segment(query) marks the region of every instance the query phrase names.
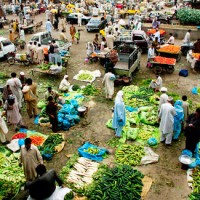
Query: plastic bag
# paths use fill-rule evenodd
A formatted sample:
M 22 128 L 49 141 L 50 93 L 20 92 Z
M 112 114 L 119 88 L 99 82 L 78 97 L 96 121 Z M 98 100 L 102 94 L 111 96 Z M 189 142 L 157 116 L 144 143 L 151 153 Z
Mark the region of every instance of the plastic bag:
M 24 139 L 19 139 L 18 142 L 18 144 L 20 147 L 24 145 L 25 143 L 24 144 Z
M 137 137 L 139 132 L 139 128 L 133 128 L 129 127 L 126 132 L 126 138 L 129 139 L 135 140 Z
M 191 92 L 193 92 L 191 93 L 197 95 L 198 94 L 198 90 L 197 87 L 193 87 L 195 88 L 192 88 Z
M 149 146 L 154 146 L 158 144 L 158 140 L 157 142 L 156 138 L 149 138 L 147 142 Z
M 109 152 L 106 149 L 98 147 L 88 142 L 87 141 L 84 145 L 79 148 L 78 147 L 78 151 L 80 155 L 81 156 L 82 156 L 91 160 L 97 161 L 101 161 L 103 160 L 103 156 L 104 156 L 106 152 Z M 90 147 L 97 148 L 99 149 L 99 153 L 94 155 L 84 151 L 85 150 L 89 149 L 87 148 L 92 148 Z
M 74 108 L 76 108 L 80 105 L 78 105 L 78 101 L 74 99 L 72 99 L 71 101 L 70 99 L 70 104 L 74 106 Z
M 154 163 L 158 162 L 159 158 L 159 155 L 154 152 L 153 151 L 152 149 L 148 147 L 144 147 L 145 155 L 146 156 L 142 157 L 141 162 L 140 164 L 142 165 L 151 164 L 149 163 Z
M 181 154 L 184 155 L 188 155 L 186 156 L 192 157 L 193 154 L 192 153 L 190 150 L 184 149 L 186 150 L 183 150 Z

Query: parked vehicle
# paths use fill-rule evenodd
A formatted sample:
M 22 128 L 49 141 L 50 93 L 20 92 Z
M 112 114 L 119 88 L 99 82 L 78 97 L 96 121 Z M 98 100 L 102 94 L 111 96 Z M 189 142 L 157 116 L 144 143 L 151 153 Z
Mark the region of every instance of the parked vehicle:
M 41 44 L 42 46 L 46 46 L 50 43 L 48 42 L 53 40 L 53 39 L 49 33 L 47 32 L 41 32 L 34 34 L 32 38 L 31 37 L 31 41 L 34 41 L 32 42 L 36 41 L 36 42 Z M 60 50 L 69 50 L 69 49 L 71 46 L 72 45 L 71 42 L 66 42 L 56 39 L 55 38 L 56 43 L 58 46 Z
M 69 14 L 66 18 L 67 22 L 71 24 L 71 23 L 76 24 L 78 24 L 78 15 L 81 13 L 73 13 Z M 89 21 L 91 18 L 92 17 L 88 17 L 82 14 L 82 25 L 86 25 Z
M 107 21 L 108 20 L 102 19 L 99 17 L 92 17 L 89 21 L 87 25 L 86 24 L 86 29 L 88 32 L 95 31 L 100 31 L 100 30 L 105 28 Z
M 31 63 L 32 65 L 32 59 L 30 58 L 31 57 L 25 54 L 20 54 L 10 53 L 10 55 L 7 60 L 7 61 L 10 65 L 14 65 L 17 61 L 17 63 L 24 64 L 26 66 L 30 65 Z
M 153 19 L 156 17 L 158 21 L 162 24 L 171 24 L 172 16 L 173 15 L 166 15 L 162 13 L 150 13 L 145 16 L 143 16 L 142 21 L 145 23 L 152 23 Z
M 117 75 L 130 77 L 131 78 L 133 74 L 136 70 L 140 68 L 140 62 L 141 52 L 140 52 L 138 47 L 132 45 L 131 48 L 129 45 L 125 44 L 121 44 L 121 45 L 117 47 L 118 57 L 119 61 L 115 64 L 114 69 L 114 73 Z
M 141 52 L 147 52 L 148 50 L 149 38 L 144 31 L 134 30 L 124 30 L 116 39 L 116 41 L 114 43 L 115 46 L 118 46 L 123 43 L 129 44 L 136 45 L 138 46 Z
M 1 37 L 0 38 L 0 58 L 7 57 L 10 52 L 14 52 L 16 51 L 16 47 L 15 46 L 12 42 L 5 38 Z

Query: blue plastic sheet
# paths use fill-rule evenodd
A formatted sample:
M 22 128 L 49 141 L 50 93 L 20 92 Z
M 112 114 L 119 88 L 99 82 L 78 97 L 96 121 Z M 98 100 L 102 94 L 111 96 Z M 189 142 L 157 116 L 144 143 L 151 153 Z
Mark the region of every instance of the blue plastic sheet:
M 18 143 L 20 147 L 24 145 L 25 143 L 24 139 L 20 139 L 19 138 Z
M 92 144 L 88 142 L 87 141 L 84 145 L 79 148 L 78 147 L 78 151 L 80 155 L 81 156 L 87 158 L 94 161 L 101 161 L 103 160 L 103 156 L 109 151 L 104 148 L 101 148 Z M 97 148 L 99 149 L 99 153 L 95 155 L 89 153 L 84 151 L 85 150 L 89 149 L 87 148 L 92 148 L 90 147 Z
M 158 142 L 156 138 L 149 138 L 147 142 L 149 146 L 154 146 L 158 144 Z
M 20 128 L 19 132 L 23 133 L 27 133 L 28 130 L 24 128 Z

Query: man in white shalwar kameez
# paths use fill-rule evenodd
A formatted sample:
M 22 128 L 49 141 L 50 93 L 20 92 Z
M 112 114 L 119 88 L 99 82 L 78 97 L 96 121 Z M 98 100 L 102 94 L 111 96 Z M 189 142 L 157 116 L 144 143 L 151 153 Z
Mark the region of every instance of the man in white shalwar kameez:
M 161 77 L 158 75 L 156 75 L 157 80 L 156 78 L 156 80 L 152 80 L 149 86 L 150 87 L 154 89 L 154 91 L 157 91 L 158 90 L 159 92 L 162 87 L 162 82 L 163 82 Z
M 160 140 L 163 144 L 165 142 L 166 145 L 169 146 L 171 145 L 172 137 L 173 137 L 174 121 L 174 117 L 176 114 L 175 108 L 174 108 L 172 104 L 173 98 L 171 97 L 169 97 L 167 103 L 162 104 L 158 117 L 160 124 L 159 128 L 161 132 L 161 136 Z
M 12 73 L 11 74 L 11 78 L 7 80 L 6 86 L 7 85 L 9 85 L 11 90 L 13 94 L 14 95 L 16 96 L 19 106 L 20 109 L 22 106 L 22 97 L 23 97 L 21 89 L 22 87 L 21 81 L 15 76 L 17 76 L 15 72 L 14 72 Z
M 110 69 L 104 76 L 103 80 L 102 82 L 105 87 L 106 97 L 106 98 L 111 99 L 112 99 L 112 97 L 114 93 L 114 79 L 115 77 L 113 73 L 111 73 Z
M 167 103 L 168 97 L 167 93 L 166 95 L 167 91 L 167 88 L 166 87 L 162 87 L 160 90 L 162 93 L 159 100 L 159 105 L 158 110 L 160 110 L 162 105 L 162 104 Z

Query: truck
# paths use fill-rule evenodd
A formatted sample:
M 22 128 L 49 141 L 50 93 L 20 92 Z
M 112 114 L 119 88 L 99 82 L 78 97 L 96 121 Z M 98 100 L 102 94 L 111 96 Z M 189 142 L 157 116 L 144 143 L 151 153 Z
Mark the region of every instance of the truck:
M 114 73 L 117 75 L 124 76 L 128 76 L 126 77 L 132 78 L 134 72 L 140 68 L 140 62 L 141 54 L 140 50 L 136 45 L 132 45 L 122 44 L 116 48 L 118 53 L 118 62 L 115 64 L 114 69 Z
M 122 31 L 118 37 L 116 39 L 114 43 L 114 47 L 115 45 L 116 47 L 124 43 L 131 45 L 137 45 L 140 49 L 141 52 L 147 52 L 148 50 L 149 38 L 144 31 L 140 30 L 122 30 Z
M 10 53 L 16 52 L 16 48 L 14 44 L 10 41 L 7 39 L 3 37 L 0 37 L 0 58 L 8 57 Z

